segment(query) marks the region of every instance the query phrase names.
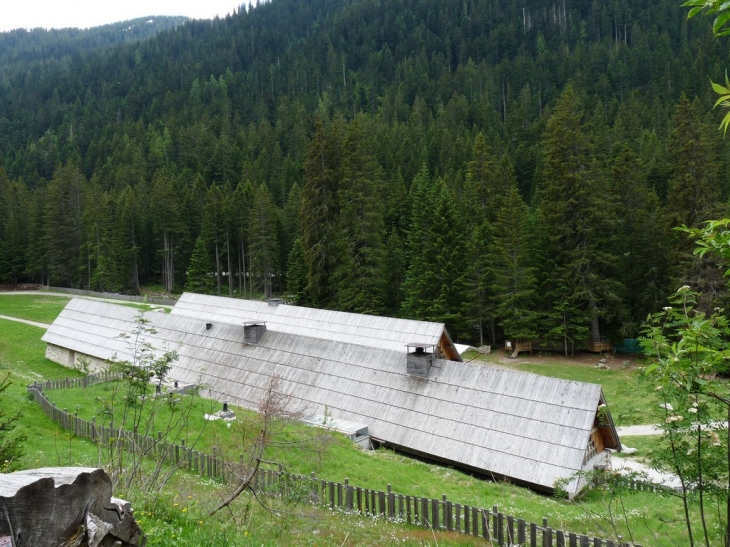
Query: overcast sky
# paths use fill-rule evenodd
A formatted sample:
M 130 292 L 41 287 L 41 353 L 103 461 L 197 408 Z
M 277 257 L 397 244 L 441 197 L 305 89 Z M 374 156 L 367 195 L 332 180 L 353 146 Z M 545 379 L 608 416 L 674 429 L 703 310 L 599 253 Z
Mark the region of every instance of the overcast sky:
M 180 15 L 200 19 L 210 19 L 218 15 L 222 17 L 231 12 L 247 0 L 0 0 L 0 32 L 20 28 L 62 28 L 71 27 L 86 28 L 142 17 L 157 15 Z

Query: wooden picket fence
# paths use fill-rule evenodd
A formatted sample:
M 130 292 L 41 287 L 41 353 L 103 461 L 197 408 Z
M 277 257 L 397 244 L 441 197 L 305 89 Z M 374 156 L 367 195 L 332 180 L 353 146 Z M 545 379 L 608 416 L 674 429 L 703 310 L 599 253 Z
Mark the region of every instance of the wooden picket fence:
M 389 483 L 386 491 L 364 488 L 349 484 L 348 478 L 341 483 L 317 478 L 313 472 L 309 477 L 285 472 L 280 465 L 269 468 L 260 468 L 252 481 L 252 486 L 256 491 L 273 495 L 294 496 L 341 511 L 388 519 L 435 530 L 453 532 L 471 536 L 501 547 L 641 547 L 635 544 L 583 535 L 552 528 L 545 517 L 540 525 L 502 513 L 495 504 L 491 510 L 452 502 L 445 495 L 438 499 L 394 493 Z M 107 447 L 116 442 L 118 448 L 142 447 L 146 453 L 164 458 L 165 462 L 204 476 L 230 482 L 237 480 L 234 472 L 243 461 L 236 464 L 224 460 L 219 453 L 207 454 L 188 447 L 183 439 L 180 444 L 167 443 L 160 433 L 156 438 L 98 424 L 94 419 L 88 421 L 57 407 L 46 398 L 43 392 L 48 390 L 87 386 L 116 379 L 119 375 L 104 373 L 90 375 L 82 378 L 40 382 L 28 386 L 28 391 L 51 419 L 76 435 L 89 438 Z

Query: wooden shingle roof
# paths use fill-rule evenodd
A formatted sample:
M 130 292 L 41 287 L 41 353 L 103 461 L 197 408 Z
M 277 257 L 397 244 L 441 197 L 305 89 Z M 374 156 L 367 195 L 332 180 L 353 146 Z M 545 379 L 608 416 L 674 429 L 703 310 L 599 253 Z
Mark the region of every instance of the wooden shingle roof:
M 172 314 L 218 322 L 237 324 L 245 322 L 265 322 L 269 330 L 322 339 L 401 351 L 407 343 L 418 342 L 442 347 L 448 355 L 457 360 L 461 359 L 442 323 L 376 316 L 281 304 L 272 306 L 265 302 L 189 293 L 184 293 L 173 308 Z
M 243 323 L 231 324 L 212 317 L 213 325 L 208 331 L 203 320 L 178 314 L 146 313 L 157 332 L 150 341 L 155 346 L 178 350 L 180 357 L 169 376 L 184 383 L 204 383 L 211 397 L 253 409 L 262 397 L 273 375 L 280 376 L 282 389 L 291 394 L 308 414 L 323 414 L 326 407 L 330 417 L 368 425 L 370 436 L 387 444 L 487 474 L 492 473 L 550 490 L 557 479 L 564 479 L 581 470 L 602 394 L 598 385 L 552 378 L 514 370 L 436 359 L 427 380 L 406 375 L 406 348 L 399 343 L 396 349 L 317 337 L 318 328 L 310 328 L 308 335 L 268 329 L 257 344 L 243 344 Z M 137 309 L 74 298 L 44 335 L 44 341 L 107 360 L 113 352 L 124 358 L 129 349 L 117 334 L 133 330 Z

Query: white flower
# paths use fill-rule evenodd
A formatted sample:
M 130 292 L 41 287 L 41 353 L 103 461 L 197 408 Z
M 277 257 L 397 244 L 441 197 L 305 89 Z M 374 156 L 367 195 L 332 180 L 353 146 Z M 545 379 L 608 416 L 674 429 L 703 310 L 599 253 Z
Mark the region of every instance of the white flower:
M 672 310 L 672 307 L 670 306 L 667 306 L 663 307 L 664 312 L 665 311 L 669 311 Z
M 689 408 L 688 411 L 689 412 L 695 414 L 698 412 L 696 407 L 695 409 L 693 406 L 693 408 Z
M 681 287 L 677 290 L 678 293 L 690 290 L 690 286 L 686 285 L 685 285 Z

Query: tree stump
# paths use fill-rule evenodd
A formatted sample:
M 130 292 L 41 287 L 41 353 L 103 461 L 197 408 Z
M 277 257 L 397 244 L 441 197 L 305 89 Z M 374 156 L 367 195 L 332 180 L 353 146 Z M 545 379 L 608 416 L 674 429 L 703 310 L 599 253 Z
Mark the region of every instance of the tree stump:
M 143 547 L 146 542 L 127 502 L 112 497 L 112 481 L 103 469 L 68 467 L 28 470 L 10 474 L 0 474 L 0 544 L 15 547 Z

